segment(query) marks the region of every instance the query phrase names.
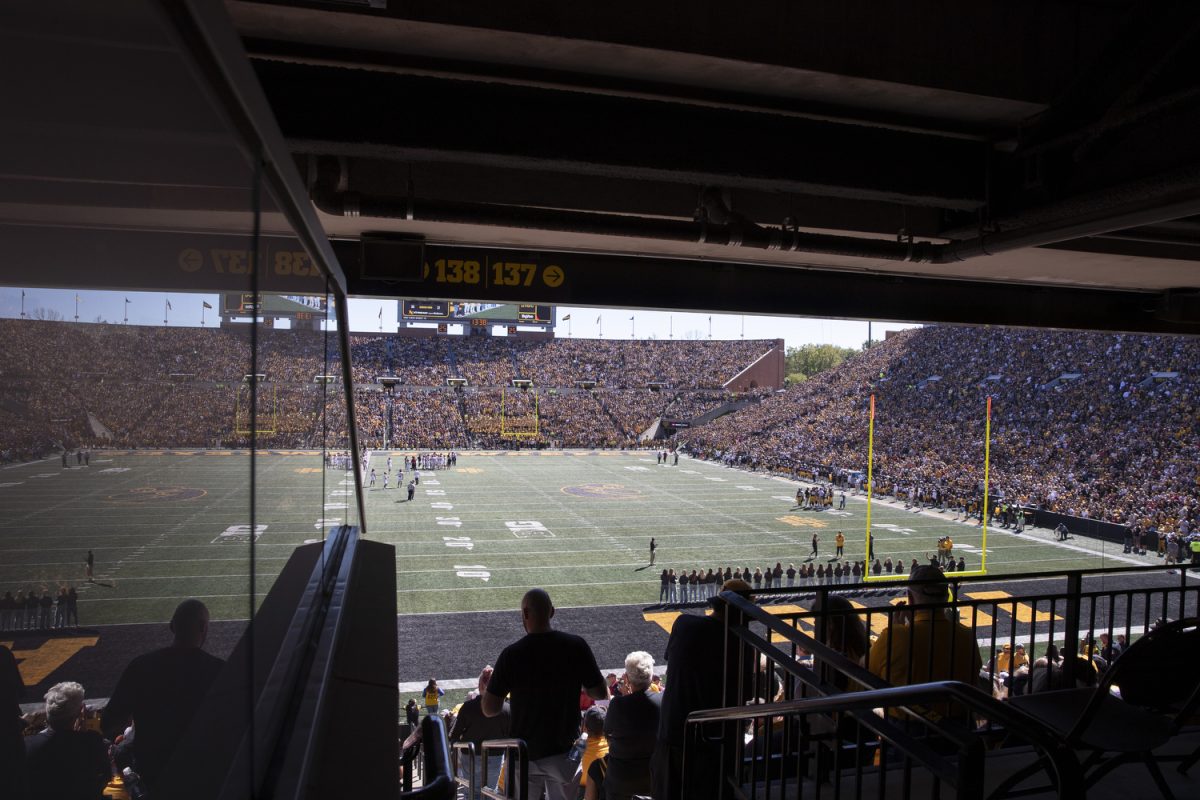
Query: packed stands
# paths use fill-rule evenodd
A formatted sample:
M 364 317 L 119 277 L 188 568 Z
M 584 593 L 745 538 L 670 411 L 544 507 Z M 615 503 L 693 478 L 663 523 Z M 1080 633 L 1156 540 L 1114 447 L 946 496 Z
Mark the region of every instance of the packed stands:
M 365 334 L 350 339 L 359 431 L 365 445 L 427 448 L 532 446 L 615 447 L 632 444 L 672 402 L 680 413 L 701 412 L 730 394 L 720 387 L 776 345 L 772 342 L 538 340 L 449 337 L 416 338 Z M 168 328 L 5 319 L 0 328 L 9 345 L 0 373 L 0 458 L 18 461 L 81 446 L 152 447 L 238 447 L 247 445 L 251 343 L 246 328 Z M 341 379 L 341 358 L 332 335 L 318 331 L 262 329 L 258 341 L 258 437 L 262 447 L 309 448 L 328 441 L 332 447 L 347 447 L 346 415 L 337 384 L 314 383 L 318 375 Z M 533 381 L 534 390 L 525 395 L 510 384 L 515 377 Z M 512 424 L 501 424 L 501 388 L 514 406 L 503 414 Z M 465 378 L 466 393 L 446 388 L 449 377 Z M 396 376 L 400 385 L 386 388 L 376 382 L 382 376 Z M 593 395 L 578 389 L 580 380 L 594 385 Z M 662 384 L 662 392 L 648 390 L 649 383 Z
M 977 493 L 982 479 L 986 397 L 992 397 L 991 494 L 1075 515 L 1173 530 L 1185 506 L 1196 509 L 1198 428 L 1196 424 L 1200 341 L 1190 338 L 939 326 L 905 331 L 831 371 L 702 428 L 678 435 L 699 453 L 731 463 L 788 472 L 804 470 L 820 474 L 866 470 L 868 402 L 876 395 L 875 485 L 890 493 L 937 486 L 944 495 L 966 497 Z

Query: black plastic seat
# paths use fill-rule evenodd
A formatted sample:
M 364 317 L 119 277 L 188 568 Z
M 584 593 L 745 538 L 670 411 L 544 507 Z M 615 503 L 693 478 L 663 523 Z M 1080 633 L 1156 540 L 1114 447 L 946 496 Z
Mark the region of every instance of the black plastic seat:
M 1085 786 L 1090 787 L 1118 766 L 1141 760 L 1165 799 L 1174 800 L 1153 752 L 1174 737 L 1200 704 L 1200 670 L 1194 668 L 1200 655 L 1200 618 L 1189 618 L 1165 625 L 1146 634 L 1115 661 L 1096 687 L 1047 691 L 1012 697 L 1009 703 L 1050 728 L 1075 750 L 1091 751 L 1084 762 Z M 1010 777 L 993 793 L 992 798 L 1027 793 L 1015 787 L 1039 770 L 1037 764 Z M 1116 697 L 1110 689 L 1116 685 L 1122 694 Z

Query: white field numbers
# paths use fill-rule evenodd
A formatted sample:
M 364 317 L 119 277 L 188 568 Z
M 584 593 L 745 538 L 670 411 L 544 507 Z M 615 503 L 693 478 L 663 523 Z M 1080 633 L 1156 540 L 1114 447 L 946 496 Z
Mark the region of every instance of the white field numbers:
M 245 524 L 240 525 L 232 525 L 228 527 L 214 539 L 211 543 L 225 542 L 238 543 L 249 543 L 252 530 L 252 526 Z M 268 526 L 267 524 L 257 524 L 253 526 L 253 538 L 255 542 L 265 532 Z
M 553 538 L 554 534 L 547 529 L 543 524 L 537 521 L 527 520 L 525 521 L 509 521 L 505 523 L 506 526 L 511 533 L 518 538 L 524 539 L 533 538 Z

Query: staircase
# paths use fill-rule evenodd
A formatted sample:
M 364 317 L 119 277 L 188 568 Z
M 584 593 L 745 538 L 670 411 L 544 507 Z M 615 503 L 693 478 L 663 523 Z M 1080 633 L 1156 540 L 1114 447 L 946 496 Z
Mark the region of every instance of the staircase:
M 741 400 L 728 402 L 717 407 L 701 415 L 690 421 L 692 428 L 698 427 L 727 414 L 735 412 L 750 405 L 756 404 L 758 400 Z
M 620 425 L 615 417 L 607 407 L 602 398 L 598 393 L 595 397 L 598 404 L 608 418 L 614 430 L 623 437 L 629 438 L 630 434 Z

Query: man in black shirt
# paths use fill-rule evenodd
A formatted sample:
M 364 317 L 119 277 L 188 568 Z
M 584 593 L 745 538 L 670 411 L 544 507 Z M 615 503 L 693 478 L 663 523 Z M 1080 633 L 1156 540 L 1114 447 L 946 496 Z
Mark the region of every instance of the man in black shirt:
M 524 595 L 521 607 L 525 636 L 502 650 L 486 690 L 480 697 L 484 716 L 495 717 L 502 713 L 505 695 L 510 696 L 512 720 L 511 737 L 525 739 L 529 763 L 529 797 L 541 798 L 544 792 L 548 800 L 567 800 L 574 797 L 575 791 L 571 784 L 577 764 L 567 757 L 580 731 L 579 697 L 581 687 L 595 700 L 608 699 L 608 691 L 590 648 L 581 637 L 551 629 L 554 608 L 546 590 L 534 588 Z
M 123 672 L 102 716 L 102 730 L 109 739 L 122 732 L 132 718 L 135 727 L 134 756 L 136 769 L 151 790 L 161 777 L 176 748 L 224 664 L 222 660 L 201 650 L 208 633 L 209 611 L 201 601 L 189 598 L 178 605 L 169 625 L 175 639 L 171 646 L 136 657 Z

